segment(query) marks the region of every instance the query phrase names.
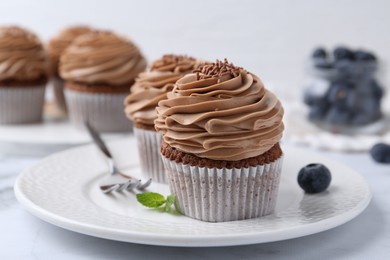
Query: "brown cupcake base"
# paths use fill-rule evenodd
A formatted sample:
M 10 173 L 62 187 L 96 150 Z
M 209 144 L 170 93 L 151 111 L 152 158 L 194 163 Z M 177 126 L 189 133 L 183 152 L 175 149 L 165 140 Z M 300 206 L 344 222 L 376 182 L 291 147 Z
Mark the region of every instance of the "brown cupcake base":
M 219 168 L 217 169 L 225 168 L 230 169 L 235 168 L 252 167 L 273 162 L 278 159 L 282 156 L 282 151 L 280 147 L 279 143 L 275 144 L 272 148 L 263 154 L 258 156 L 237 161 L 233 161 L 213 160 L 205 158 L 201 158 L 196 156 L 192 154 L 182 152 L 162 141 L 161 148 L 161 154 L 168 159 L 177 163 L 187 164 L 191 166 L 205 167 L 210 168 Z
M 47 81 L 47 77 L 46 76 L 42 76 L 38 78 L 33 80 L 26 81 L 22 81 L 14 79 L 12 79 L 4 80 L 0 81 L 0 88 L 6 88 L 17 87 L 24 88 L 29 87 L 27 88 L 36 87 L 41 87 L 46 85 Z
M 102 83 L 103 84 L 93 84 L 83 83 L 71 81 L 67 81 L 65 87 L 68 89 L 79 92 L 96 93 L 124 93 L 128 94 L 130 92 L 130 88 L 133 83 L 134 82 L 129 82 L 125 84 L 121 85 L 110 85 Z

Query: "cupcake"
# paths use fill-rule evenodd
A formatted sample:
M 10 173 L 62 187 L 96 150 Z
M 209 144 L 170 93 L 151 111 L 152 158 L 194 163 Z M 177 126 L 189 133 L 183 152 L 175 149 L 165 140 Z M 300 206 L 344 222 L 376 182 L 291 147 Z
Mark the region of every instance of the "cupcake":
M 11 124 L 34 123 L 42 120 L 45 88 L 47 80 L 47 60 L 45 52 L 41 43 L 37 36 L 28 30 L 14 26 L 0 27 L 0 124 Z
M 123 112 L 123 103 L 136 76 L 146 68 L 146 62 L 139 49 L 130 41 L 113 33 L 104 31 L 97 31 L 92 33 L 80 36 L 73 41 L 60 57 L 60 75 L 65 81 L 65 92 L 70 120 L 79 128 L 83 128 L 85 119 L 89 121 L 91 125 L 101 132 L 122 132 L 132 130 L 132 125 Z
M 161 58 L 153 63 L 149 71 L 140 74 L 136 80 L 135 84 L 131 88 L 131 94 L 125 100 L 125 112 L 129 119 L 133 121 L 134 131 L 137 139 L 142 172 L 147 176 L 158 182 L 167 182 L 164 171 L 164 167 L 161 160 L 159 149 L 161 141 L 161 134 L 156 132 L 154 126 L 154 121 L 157 117 L 155 109 L 160 100 L 166 99 L 166 93 L 172 90 L 175 82 L 183 76 L 191 72 L 195 67 L 197 63 L 195 59 L 190 57 L 178 55 L 165 55 Z
M 261 80 L 255 75 L 224 60 L 210 64 L 206 64 L 177 81 L 172 92 L 168 93 L 167 99 L 159 102 L 157 109 L 158 117 L 155 121 L 156 130 L 162 133 L 161 155 L 168 178 L 171 191 L 176 197 L 177 207 L 184 215 L 207 222 L 218 222 L 249 219 L 271 214 L 275 209 L 282 164 L 282 151 L 279 145 L 284 127 L 282 121 L 283 109 L 277 97 L 265 88 Z
M 66 111 L 66 105 L 64 93 L 63 89 L 64 87 L 64 82 L 59 76 L 58 66 L 60 57 L 62 53 L 71 43 L 74 39 L 81 35 L 86 34 L 92 32 L 91 28 L 84 26 L 73 26 L 64 29 L 57 35 L 50 40 L 47 47 L 48 53 L 51 63 L 51 70 L 52 76 L 50 82 L 53 88 L 54 97 L 56 102 L 58 106 L 61 110 Z

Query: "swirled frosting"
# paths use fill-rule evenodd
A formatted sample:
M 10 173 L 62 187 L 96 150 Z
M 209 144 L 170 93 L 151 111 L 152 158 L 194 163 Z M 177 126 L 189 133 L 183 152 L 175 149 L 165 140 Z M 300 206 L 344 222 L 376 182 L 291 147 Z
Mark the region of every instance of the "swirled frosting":
M 146 68 L 146 62 L 139 49 L 130 41 L 113 33 L 104 31 L 98 31 L 83 35 L 76 38 L 63 53 L 60 58 L 60 64 L 59 71 L 62 78 L 66 80 L 90 84 L 98 84 L 121 85 L 132 83 L 136 76 Z
M 51 61 L 55 68 L 56 71 L 58 69 L 57 68 L 60 56 L 65 49 L 70 45 L 73 40 L 79 36 L 89 33 L 93 31 L 92 29 L 86 26 L 73 26 L 67 28 L 63 30 L 56 36 L 51 39 L 48 44 L 48 54 L 51 60 Z
M 36 35 L 25 29 L 14 26 L 7 27 L 0 27 L 0 81 L 6 80 L 27 81 L 31 81 L 46 77 L 47 73 L 47 60 L 45 51 L 40 41 Z
M 197 62 L 194 58 L 180 55 L 165 55 L 160 59 L 156 60 L 152 65 L 150 71 L 142 73 L 140 73 L 135 83 L 131 88 L 131 93 L 125 100 L 125 112 L 128 117 L 138 125 L 149 126 L 152 130 L 154 126 L 154 121 L 157 117 L 155 109 L 160 100 L 166 99 L 166 93 L 172 90 L 175 82 L 183 76 L 195 69 Z
M 215 160 L 235 161 L 262 155 L 280 141 L 284 127 L 282 120 L 284 111 L 279 101 L 274 94 L 267 90 L 259 78 L 255 75 L 232 65 L 225 60 L 224 62 L 218 61 L 212 64 L 207 64 L 192 73 L 185 76 L 177 81 L 172 92 L 168 93 L 168 99 L 160 101 L 157 108 L 158 117 L 155 122 L 155 129 L 162 132 L 164 142 L 183 152 L 193 154 L 199 157 Z

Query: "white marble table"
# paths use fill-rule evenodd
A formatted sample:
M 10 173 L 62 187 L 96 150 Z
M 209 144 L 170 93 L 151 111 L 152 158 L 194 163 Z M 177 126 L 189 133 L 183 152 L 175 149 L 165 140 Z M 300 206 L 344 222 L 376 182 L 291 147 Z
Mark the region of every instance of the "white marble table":
M 300 238 L 277 242 L 245 246 L 213 248 L 183 248 L 151 246 L 125 243 L 91 237 L 62 229 L 42 221 L 33 216 L 23 209 L 16 200 L 13 191 L 13 182 L 21 170 L 37 162 L 40 158 L 12 156 L 0 153 L 0 246 L 0 259 L 174 259 L 172 257 L 190 259 L 239 259 L 313 259 L 317 258 L 326 259 L 390 259 L 390 191 L 389 187 L 390 165 L 385 166 L 374 163 L 367 154 L 345 154 L 329 152 L 320 152 L 326 156 L 342 162 L 359 172 L 368 180 L 373 192 L 373 198 L 367 209 L 355 219 L 339 227 L 320 233 Z M 309 153 L 314 149 L 308 149 Z

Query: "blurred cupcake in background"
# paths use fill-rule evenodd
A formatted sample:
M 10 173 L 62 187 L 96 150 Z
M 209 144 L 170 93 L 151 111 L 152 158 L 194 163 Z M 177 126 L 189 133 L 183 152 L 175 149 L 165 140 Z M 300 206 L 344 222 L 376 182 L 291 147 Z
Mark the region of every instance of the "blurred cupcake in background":
M 128 118 L 133 121 L 134 131 L 137 139 L 142 172 L 149 177 L 158 182 L 167 182 L 164 172 L 164 168 L 159 151 L 161 142 L 161 134 L 156 132 L 153 121 L 157 118 L 156 107 L 159 101 L 167 98 L 167 92 L 172 90 L 175 82 L 183 76 L 191 72 L 197 67 L 197 60 L 191 57 L 179 55 L 165 55 L 153 63 L 149 71 L 140 74 L 136 80 L 135 84 L 131 88 L 131 94 L 125 100 L 125 112 Z
M 42 116 L 44 101 L 44 96 L 48 73 L 47 56 L 41 42 L 35 34 L 23 28 L 15 26 L 4 26 L 0 28 L 0 124 L 17 124 L 38 122 L 42 120 Z
M 53 88 L 54 96 L 56 102 L 58 106 L 62 111 L 66 111 L 66 105 L 64 93 L 64 84 L 63 80 L 59 77 L 59 73 L 58 69 L 59 65 L 59 60 L 62 53 L 71 43 L 75 38 L 84 34 L 92 32 L 92 28 L 85 26 L 71 26 L 73 27 L 68 27 L 63 30 L 49 41 L 47 48 L 48 53 L 51 63 L 51 74 L 50 84 Z
M 61 54 L 59 69 L 60 75 L 65 81 L 65 94 L 67 102 L 69 115 L 71 122 L 80 128 L 84 128 L 84 121 L 88 120 L 92 126 L 101 132 L 123 132 L 132 130 L 132 124 L 126 117 L 123 111 L 123 101 L 128 94 L 130 87 L 139 73 L 145 70 L 146 66 L 146 61 L 137 46 L 129 40 L 125 38 L 108 31 L 96 31 L 76 38 L 68 48 Z

